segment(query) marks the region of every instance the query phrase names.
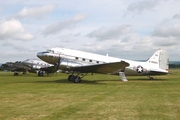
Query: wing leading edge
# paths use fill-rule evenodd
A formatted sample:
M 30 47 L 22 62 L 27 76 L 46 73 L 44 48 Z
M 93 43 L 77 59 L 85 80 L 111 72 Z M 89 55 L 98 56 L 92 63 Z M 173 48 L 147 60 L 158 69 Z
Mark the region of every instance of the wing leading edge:
M 128 63 L 124 61 L 119 61 L 121 62 L 115 62 L 102 64 L 90 65 L 85 66 L 71 67 L 70 70 L 75 71 L 77 71 L 83 73 L 91 73 L 89 72 L 96 73 L 100 73 L 104 74 L 111 73 L 115 72 L 121 69 L 123 69 L 128 66 L 129 66 L 129 63 Z

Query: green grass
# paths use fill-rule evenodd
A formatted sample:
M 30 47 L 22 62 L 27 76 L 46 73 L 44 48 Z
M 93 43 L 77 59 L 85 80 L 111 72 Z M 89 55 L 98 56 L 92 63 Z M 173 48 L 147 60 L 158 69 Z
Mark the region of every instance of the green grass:
M 119 80 L 119 76 L 94 74 L 84 77 L 82 83 L 77 84 L 73 83 L 67 81 L 67 74 L 59 73 L 55 75 L 39 77 L 35 74 L 31 74 L 29 73 L 26 75 L 13 76 L 13 73 L 0 72 L 0 119 L 3 120 L 153 120 L 180 120 L 180 70 L 176 70 L 170 70 L 171 74 L 166 76 L 155 76 L 154 79 L 156 80 L 148 80 L 146 76 L 142 77 L 139 76 L 135 77 L 127 77 L 129 81 L 127 82 L 123 82 Z

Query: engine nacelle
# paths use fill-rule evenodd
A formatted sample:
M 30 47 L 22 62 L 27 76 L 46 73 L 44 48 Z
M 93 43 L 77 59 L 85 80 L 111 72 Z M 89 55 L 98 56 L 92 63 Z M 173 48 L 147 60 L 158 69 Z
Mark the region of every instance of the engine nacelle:
M 62 61 L 61 59 L 60 65 L 60 69 L 63 70 L 67 70 L 69 68 L 77 66 L 83 66 L 81 65 L 83 64 L 72 61 L 64 59 Z

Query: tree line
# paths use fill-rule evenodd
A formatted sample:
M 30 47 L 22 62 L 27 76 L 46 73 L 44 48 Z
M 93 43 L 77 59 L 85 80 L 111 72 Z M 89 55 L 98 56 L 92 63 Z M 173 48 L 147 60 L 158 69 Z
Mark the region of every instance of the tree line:
M 180 68 L 180 64 L 169 64 L 169 68 L 171 69 Z

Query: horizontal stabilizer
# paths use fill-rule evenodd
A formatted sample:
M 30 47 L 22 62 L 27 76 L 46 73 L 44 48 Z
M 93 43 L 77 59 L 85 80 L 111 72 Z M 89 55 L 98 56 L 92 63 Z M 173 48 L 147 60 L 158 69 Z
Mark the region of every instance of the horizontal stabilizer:
M 162 70 L 158 69 L 154 69 L 152 68 L 148 71 L 150 71 L 149 74 L 152 75 L 164 75 L 168 74 L 168 71 L 166 70 L 160 69 Z

